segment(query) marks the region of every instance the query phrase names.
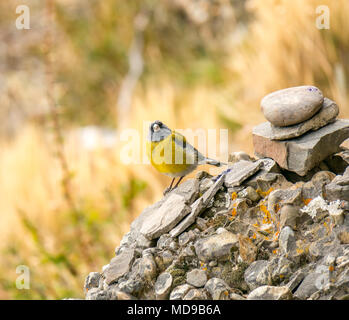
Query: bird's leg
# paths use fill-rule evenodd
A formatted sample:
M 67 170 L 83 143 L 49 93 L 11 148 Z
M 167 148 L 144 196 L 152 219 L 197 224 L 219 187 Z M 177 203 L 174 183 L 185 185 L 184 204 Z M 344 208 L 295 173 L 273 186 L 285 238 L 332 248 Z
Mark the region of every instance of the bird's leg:
M 174 183 L 175 179 L 176 178 L 173 178 L 169 187 L 165 189 L 164 193 L 162 194 L 165 195 L 169 192 L 171 191 L 173 183 Z
M 183 175 L 182 177 L 180 177 L 173 189 L 177 188 L 179 184 L 184 177 Z

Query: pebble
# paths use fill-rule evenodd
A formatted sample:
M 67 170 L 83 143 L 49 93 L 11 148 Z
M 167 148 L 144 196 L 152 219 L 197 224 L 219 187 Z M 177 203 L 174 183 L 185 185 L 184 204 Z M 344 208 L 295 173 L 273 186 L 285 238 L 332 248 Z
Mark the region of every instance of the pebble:
M 183 300 L 207 300 L 208 298 L 208 296 L 204 289 L 190 289 L 187 294 L 183 297 Z
M 283 127 L 297 124 L 307 120 L 313 116 L 321 108 L 324 98 L 322 92 L 317 88 L 313 86 L 301 86 L 297 87 L 293 87 L 276 91 L 269 94 L 262 99 L 261 104 L 262 111 L 267 120 L 275 126 Z
M 279 127 L 269 124 L 271 126 L 272 138 L 274 140 L 282 140 L 289 139 L 301 136 L 307 132 L 316 130 L 334 121 L 337 116 L 339 112 L 339 109 L 336 103 L 335 103 L 329 99 L 325 98 L 324 102 L 319 112 L 309 119 L 305 121 L 295 125 L 284 127 Z
M 282 252 L 287 255 L 291 253 L 290 252 L 296 249 L 296 241 L 294 232 L 289 226 L 285 226 L 281 231 L 279 237 L 279 246 Z
M 244 276 L 245 281 L 250 288 L 252 290 L 262 285 L 266 285 L 269 284 L 270 273 L 268 267 L 268 261 L 264 260 L 258 260 L 249 265 L 251 266 L 249 266 L 245 271 Z
M 166 299 L 168 296 L 169 295 L 173 280 L 172 275 L 169 273 L 165 272 L 165 273 L 160 274 L 156 281 L 155 286 L 155 288 L 156 298 L 162 300 L 162 299 Z
M 231 254 L 231 249 L 238 246 L 238 237 L 234 234 L 228 231 L 224 231 L 219 234 L 216 234 L 206 238 L 198 240 L 195 244 L 195 251 L 198 257 L 202 261 L 208 262 L 211 260 L 218 260 L 222 261 L 230 259 Z
M 194 269 L 187 273 L 187 283 L 194 286 L 195 287 L 203 287 L 207 281 L 207 275 L 205 271 L 203 270 L 198 269 Z
M 280 215 L 280 226 L 281 230 L 284 226 L 288 226 L 294 230 L 296 229 L 297 225 L 297 220 L 299 215 L 299 211 L 296 206 L 290 205 L 285 205 L 281 208 Z
M 206 283 L 205 288 L 210 294 L 213 300 L 229 300 L 229 294 L 231 291 L 231 289 L 227 283 L 223 280 L 219 278 L 212 278 Z
M 247 300 L 291 300 L 294 298 L 293 297 L 292 293 L 288 287 L 284 286 L 279 287 L 275 286 L 262 286 L 257 288 L 251 292 L 250 293 L 247 298 Z
M 193 286 L 192 286 L 188 284 L 182 284 L 184 285 L 180 285 L 173 289 L 170 295 L 169 299 L 172 300 L 182 300 L 183 298 L 189 290 L 193 289 Z

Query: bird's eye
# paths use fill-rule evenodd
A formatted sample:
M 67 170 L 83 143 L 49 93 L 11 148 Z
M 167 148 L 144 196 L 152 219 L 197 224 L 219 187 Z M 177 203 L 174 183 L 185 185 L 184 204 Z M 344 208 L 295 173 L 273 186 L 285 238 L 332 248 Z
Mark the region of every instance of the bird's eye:
M 154 132 L 156 132 L 160 130 L 160 126 L 158 124 L 154 124 L 153 127 Z

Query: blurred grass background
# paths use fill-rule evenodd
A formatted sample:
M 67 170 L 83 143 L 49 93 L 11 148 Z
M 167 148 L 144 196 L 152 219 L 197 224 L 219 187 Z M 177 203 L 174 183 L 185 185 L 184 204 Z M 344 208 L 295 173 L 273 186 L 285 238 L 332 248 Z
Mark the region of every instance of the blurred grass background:
M 252 154 L 251 131 L 253 126 L 264 120 L 259 107 L 260 98 L 271 91 L 291 86 L 309 84 L 318 86 L 324 94 L 338 103 L 341 117 L 349 117 L 349 2 L 345 0 L 266 0 L 262 1 L 222 0 L 102 0 L 52 0 L 55 21 L 50 27 L 54 39 L 51 47 L 53 85 L 49 92 L 58 105 L 54 112 L 47 91 L 47 79 L 45 75 L 45 35 L 47 31 L 47 11 L 43 2 L 38 0 L 0 1 L 0 292 L 0 299 L 60 299 L 66 297 L 83 297 L 83 280 L 90 271 L 98 271 L 109 262 L 123 234 L 128 231 L 130 222 L 149 204 L 159 199 L 169 180 L 144 164 L 126 165 L 119 161 L 123 143 L 118 140 L 118 133 L 123 128 L 133 128 L 142 133 L 144 121 L 160 119 L 173 128 L 229 128 L 229 151 L 245 151 Z M 19 3 L 28 5 L 31 13 L 31 30 L 16 30 L 16 7 Z M 17 265 L 29 266 L 31 274 L 30 290 L 18 290 L 15 285 Z M 320 30 L 315 27 L 317 5 L 327 5 L 330 10 L 330 30 Z M 54 120 L 60 119 L 61 139 Z

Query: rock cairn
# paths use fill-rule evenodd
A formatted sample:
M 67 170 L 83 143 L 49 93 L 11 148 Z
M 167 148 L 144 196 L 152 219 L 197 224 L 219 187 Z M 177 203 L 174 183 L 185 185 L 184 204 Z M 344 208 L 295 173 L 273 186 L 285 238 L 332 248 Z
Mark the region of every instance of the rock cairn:
M 318 88 L 311 86 L 302 86 L 280 90 L 272 93 L 263 98 L 261 102 L 262 111 L 268 121 L 259 125 L 253 129 L 253 140 L 256 155 L 260 157 L 269 157 L 275 160 L 281 168 L 294 172 L 299 175 L 304 176 L 312 169 L 321 163 L 324 159 L 333 154 L 340 151 L 340 144 L 349 137 L 349 120 L 336 120 L 339 110 L 335 102 L 323 96 L 322 92 Z
M 269 122 L 256 127 L 253 132 L 256 152 L 260 159 L 255 159 L 242 152 L 233 153 L 229 158 L 228 168 L 217 176 L 211 176 L 205 172 L 199 172 L 195 179 L 189 179 L 151 206 L 145 209 L 133 222 L 129 231 L 115 250 L 115 257 L 99 272 L 93 272 L 88 275 L 85 282 L 86 299 L 159 299 L 182 300 L 210 299 L 219 300 L 270 299 L 279 300 L 302 299 L 349 299 L 349 151 L 338 147 L 348 136 L 349 120 L 335 120 L 339 110 L 336 104 L 323 96 L 319 89 L 308 86 L 286 89 L 271 94 L 262 99 L 262 109 Z

